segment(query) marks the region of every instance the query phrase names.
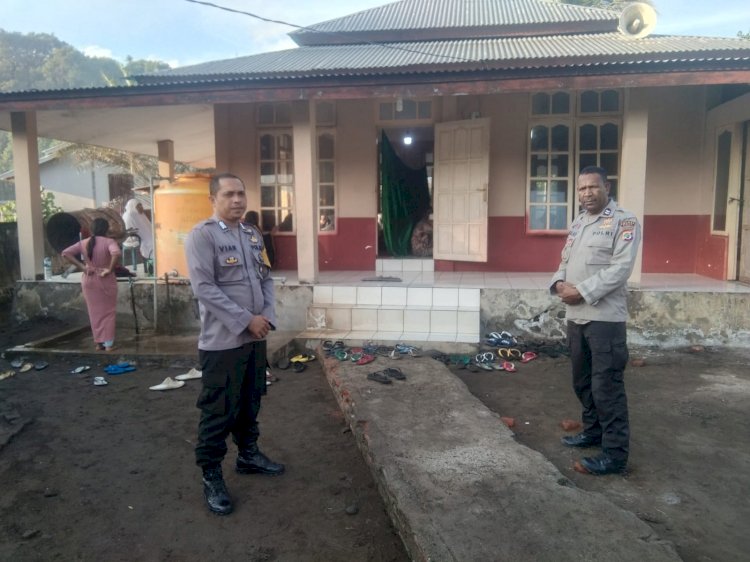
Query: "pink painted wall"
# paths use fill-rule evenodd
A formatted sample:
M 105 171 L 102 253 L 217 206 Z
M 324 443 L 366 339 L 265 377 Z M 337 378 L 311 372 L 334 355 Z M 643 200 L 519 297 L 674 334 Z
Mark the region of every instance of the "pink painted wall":
M 323 271 L 344 270 L 357 270 L 374 271 L 376 254 L 376 222 L 374 218 L 341 218 L 337 219 L 337 232 L 320 234 L 318 238 L 319 269 Z M 276 270 L 297 270 L 297 260 L 296 236 L 292 235 L 279 235 L 274 238 L 274 243 L 276 254 Z

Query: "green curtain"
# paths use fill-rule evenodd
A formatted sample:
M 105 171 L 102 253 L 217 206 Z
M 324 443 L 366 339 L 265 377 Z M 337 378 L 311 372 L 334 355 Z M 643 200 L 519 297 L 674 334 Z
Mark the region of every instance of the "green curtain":
M 430 201 L 426 166 L 415 170 L 404 164 L 395 152 L 384 131 L 381 134 L 380 152 L 381 156 L 381 209 L 385 244 L 390 255 L 397 257 L 410 255 L 413 225 L 426 215 L 430 207 Z

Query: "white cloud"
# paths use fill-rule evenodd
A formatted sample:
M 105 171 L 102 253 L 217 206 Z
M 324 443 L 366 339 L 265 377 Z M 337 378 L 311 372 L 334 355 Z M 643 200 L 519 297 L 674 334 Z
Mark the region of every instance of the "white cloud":
M 90 45 L 92 46 L 87 46 L 80 49 L 86 56 L 91 57 L 99 57 L 114 58 L 111 50 L 110 49 L 94 45 Z

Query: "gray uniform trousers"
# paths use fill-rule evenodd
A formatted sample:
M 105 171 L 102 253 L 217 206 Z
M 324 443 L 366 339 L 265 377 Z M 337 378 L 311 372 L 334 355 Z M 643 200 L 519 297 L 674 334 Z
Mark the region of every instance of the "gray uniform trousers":
M 196 463 L 202 468 L 219 465 L 227 452 L 226 439 L 231 432 L 235 444 L 242 450 L 255 444 L 259 435 L 257 419 L 261 404 L 261 396 L 266 393 L 266 341 L 253 341 L 235 349 L 216 351 L 199 350 L 199 357 L 202 370 L 202 387 L 196 406 L 202 410 L 198 430 L 198 442 L 195 449 Z
M 585 324 L 579 324 L 569 321 L 567 325 L 567 337 L 571 355 L 573 384 L 574 390 L 582 406 L 583 433 L 592 437 L 602 437 L 602 452 L 618 461 L 627 461 L 629 452 L 629 424 L 627 400 L 624 383 L 624 372 L 629 356 L 626 341 L 626 326 L 624 322 L 614 322 L 592 321 Z

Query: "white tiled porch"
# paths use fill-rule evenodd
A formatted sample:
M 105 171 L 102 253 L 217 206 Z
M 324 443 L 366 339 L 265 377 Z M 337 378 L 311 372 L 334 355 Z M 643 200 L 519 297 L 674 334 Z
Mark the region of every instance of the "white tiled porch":
M 318 282 L 313 288 L 313 302 L 308 312 L 308 327 L 300 336 L 317 339 L 336 339 L 421 342 L 432 341 L 471 343 L 480 341 L 480 289 L 547 289 L 552 273 L 504 272 L 435 272 L 432 260 L 378 260 L 376 271 L 350 271 L 320 272 Z M 750 293 L 750 286 L 735 282 L 719 281 L 693 274 L 644 274 L 638 290 L 662 292 L 668 291 Z M 273 272 L 277 282 L 289 285 L 298 284 L 296 272 Z

